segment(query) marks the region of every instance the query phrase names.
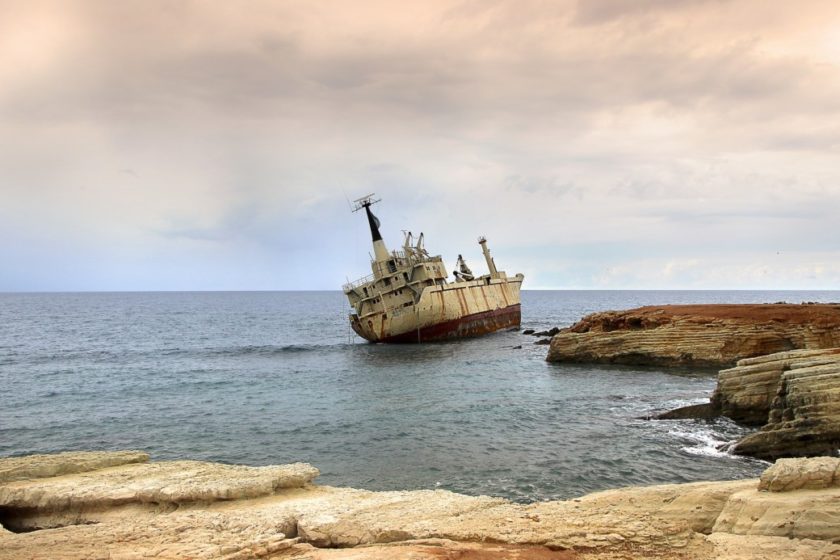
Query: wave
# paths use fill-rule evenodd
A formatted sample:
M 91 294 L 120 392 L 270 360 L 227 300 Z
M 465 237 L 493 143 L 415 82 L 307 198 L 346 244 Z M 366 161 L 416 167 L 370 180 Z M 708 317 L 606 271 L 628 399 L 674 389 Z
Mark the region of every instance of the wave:
M 735 440 L 722 439 L 721 435 L 710 429 L 682 429 L 676 428 L 669 430 L 668 434 L 690 442 L 690 445 L 686 445 L 679 448 L 684 452 L 693 455 L 720 458 L 740 458 L 730 452 L 731 447 Z
M 121 352 L 106 350 L 71 350 L 47 353 L 35 353 L 28 355 L 0 356 L 0 365 L 6 366 L 23 364 L 30 365 L 40 365 L 69 363 L 122 363 L 161 357 L 196 357 L 200 358 L 215 357 L 259 356 L 267 357 L 312 352 L 325 352 L 343 349 L 352 345 L 347 343 L 339 344 L 299 344 L 277 345 L 249 345 L 222 347 L 192 348 L 130 349 Z
M 248 345 L 224 347 L 213 347 L 201 349 L 164 349 L 161 354 L 167 356 L 219 356 L 226 357 L 249 356 L 266 356 L 266 357 L 299 353 L 332 351 L 347 346 L 347 344 L 290 344 L 286 345 Z

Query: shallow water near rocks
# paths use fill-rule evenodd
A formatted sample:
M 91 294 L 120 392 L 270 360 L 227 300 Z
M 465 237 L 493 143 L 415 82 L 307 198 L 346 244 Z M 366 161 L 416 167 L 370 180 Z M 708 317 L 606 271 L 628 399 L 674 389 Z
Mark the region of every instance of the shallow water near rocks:
M 768 463 L 732 456 L 716 449 L 749 431 L 728 421 L 646 421 L 640 417 L 707 399 L 715 386 L 715 371 L 549 364 L 543 361 L 548 347 L 533 344 L 536 338 L 510 330 L 475 339 L 424 345 L 372 345 L 355 338 L 347 323 L 348 308 L 341 292 L 0 294 L 0 457 L 71 450 L 143 449 L 155 459 L 185 458 L 257 465 L 305 461 L 321 468 L 320 484 L 383 490 L 435 488 L 528 501 L 566 498 L 601 489 L 631 485 L 756 477 Z M 664 303 L 690 303 L 840 301 L 840 292 L 646 291 L 524 291 L 522 328 L 565 327 L 590 312 Z

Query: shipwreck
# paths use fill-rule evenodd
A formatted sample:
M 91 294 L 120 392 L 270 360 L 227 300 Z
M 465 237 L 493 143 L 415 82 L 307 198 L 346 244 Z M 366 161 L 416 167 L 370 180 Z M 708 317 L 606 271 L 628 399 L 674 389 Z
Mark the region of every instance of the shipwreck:
M 519 326 L 521 319 L 520 289 L 525 276 L 521 273 L 509 278 L 505 272 L 497 269 L 484 237 L 478 238 L 489 272 L 476 277 L 459 254 L 453 283 L 447 280 L 447 272 L 441 256 L 430 256 L 424 246 L 424 237 L 422 233 L 415 239 L 411 232 L 406 231 L 402 251 L 388 251 L 379 230 L 380 222 L 371 211 L 371 206 L 379 201 L 369 195 L 354 201 L 353 212 L 364 209 L 369 223 L 374 251 L 371 262 L 372 274 L 342 286 L 352 308 L 349 318 L 352 329 L 361 337 L 371 342 L 414 343 L 478 336 L 502 329 Z

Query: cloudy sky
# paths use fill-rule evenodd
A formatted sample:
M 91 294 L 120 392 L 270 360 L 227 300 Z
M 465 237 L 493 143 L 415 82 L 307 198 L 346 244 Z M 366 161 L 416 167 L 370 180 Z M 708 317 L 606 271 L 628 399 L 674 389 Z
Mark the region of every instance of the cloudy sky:
M 637 0 L 348 2 L 344 1 L 0 0 L 0 291 L 83 290 L 336 289 L 343 281 L 368 274 L 369 235 L 362 215 L 349 213 L 347 200 L 376 191 L 385 240 L 396 249 L 403 229 L 425 232 L 429 251 L 442 254 L 451 270 L 458 252 L 482 270 L 477 236 L 486 235 L 500 268 L 526 274 L 526 288 L 651 288 L 840 289 L 840 11 L 835 0 Z

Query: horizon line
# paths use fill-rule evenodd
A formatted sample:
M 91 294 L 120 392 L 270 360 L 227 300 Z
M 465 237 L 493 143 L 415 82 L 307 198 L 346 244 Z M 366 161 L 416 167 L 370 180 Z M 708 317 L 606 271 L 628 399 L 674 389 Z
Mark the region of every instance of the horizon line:
M 77 294 L 121 294 L 190 293 L 334 293 L 344 293 L 339 289 L 199 289 L 189 290 L 174 289 L 170 290 L 22 290 L 0 291 L 0 295 Z M 552 288 L 539 287 L 522 289 L 523 292 L 547 292 L 552 291 L 589 292 L 836 292 L 840 293 L 840 287 L 836 288 L 586 288 L 574 287 Z

